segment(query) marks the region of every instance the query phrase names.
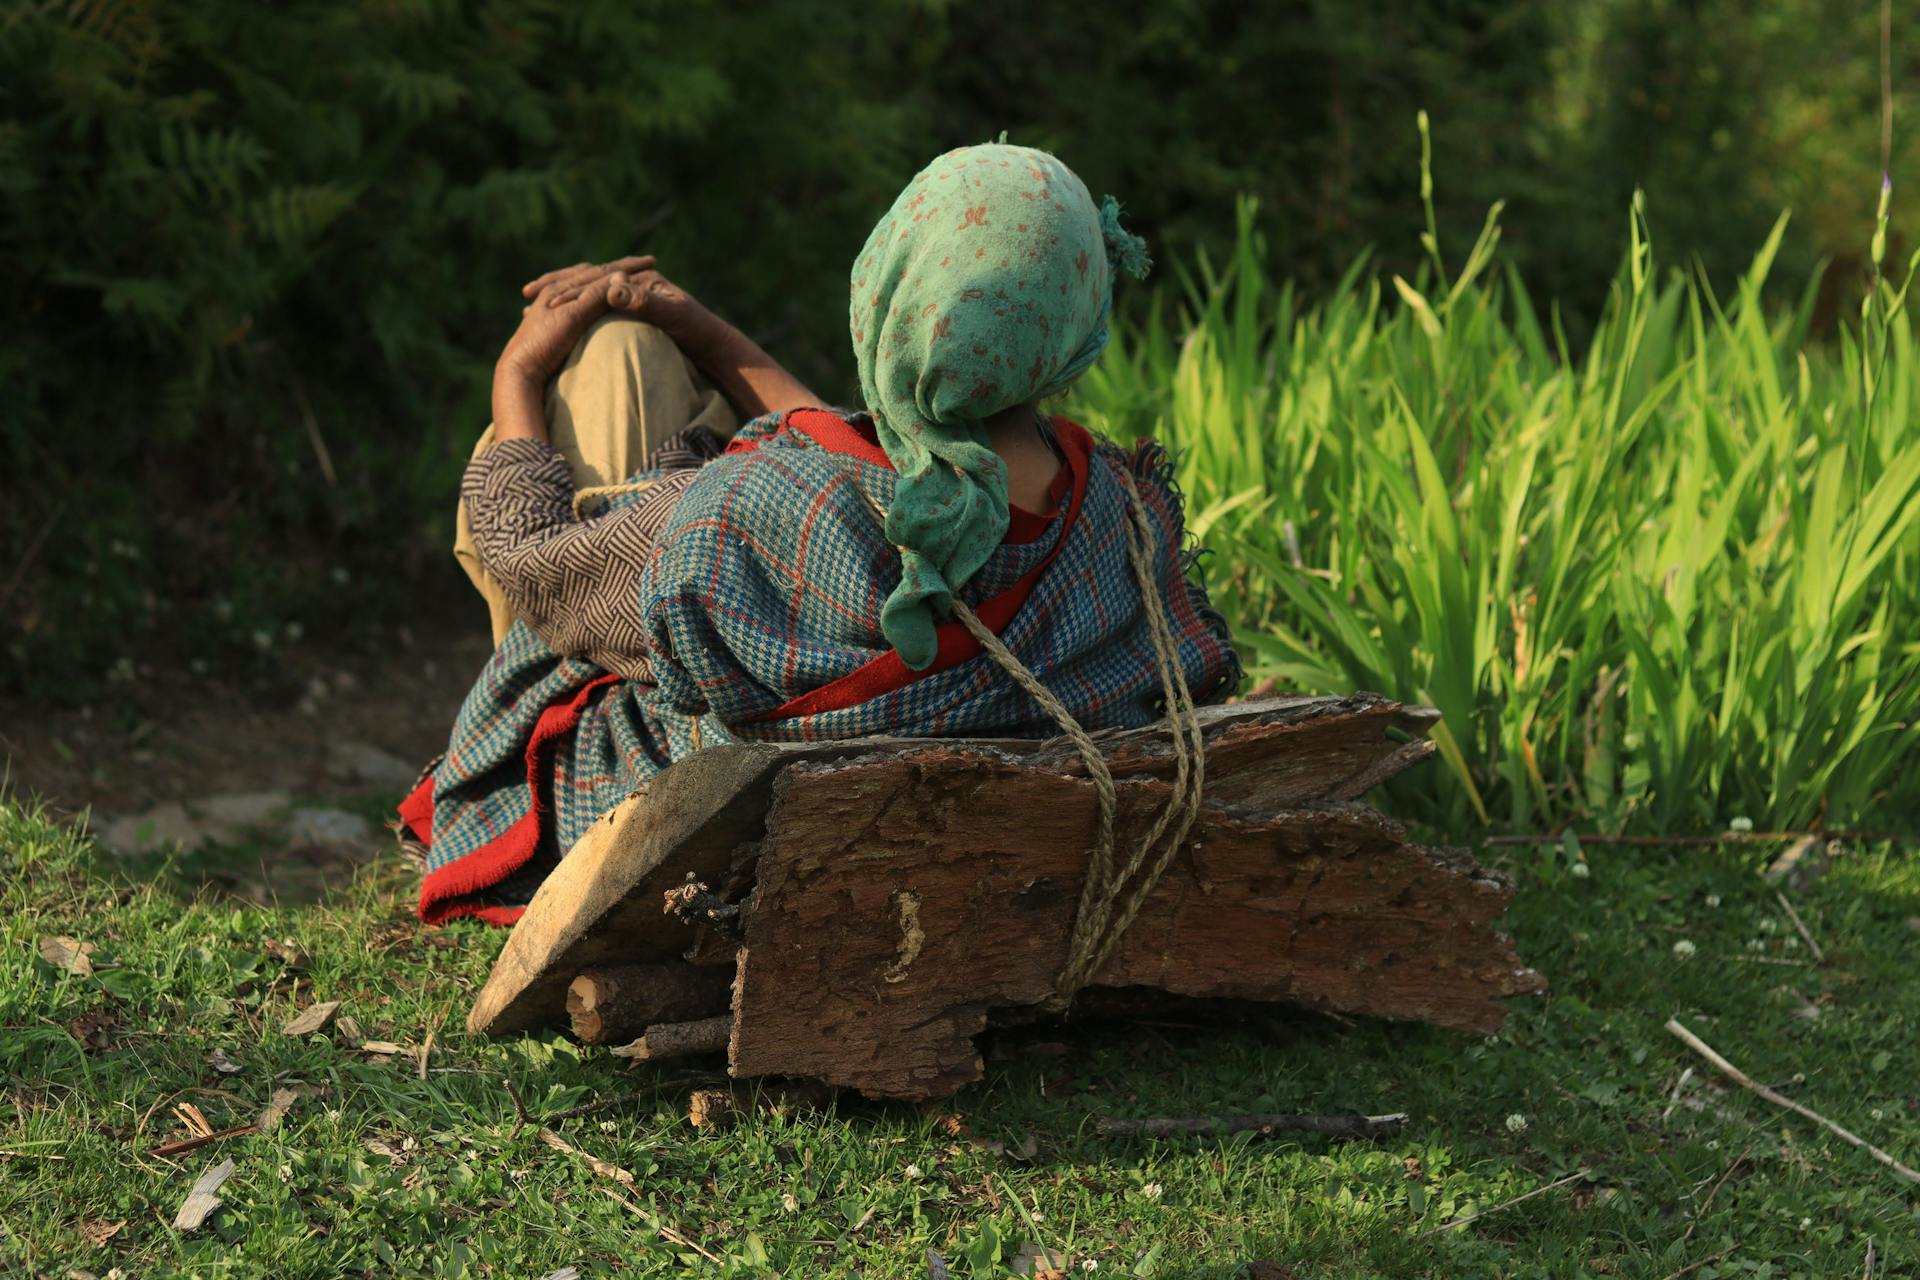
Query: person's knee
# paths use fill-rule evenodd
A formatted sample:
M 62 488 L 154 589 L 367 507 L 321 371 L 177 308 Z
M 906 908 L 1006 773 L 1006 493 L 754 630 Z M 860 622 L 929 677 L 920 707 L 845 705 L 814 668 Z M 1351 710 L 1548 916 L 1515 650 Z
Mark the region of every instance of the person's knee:
M 575 368 L 591 363 L 609 363 L 625 367 L 644 366 L 660 359 L 684 359 L 671 337 L 663 329 L 623 315 L 608 315 L 596 322 L 580 340 L 568 364 Z

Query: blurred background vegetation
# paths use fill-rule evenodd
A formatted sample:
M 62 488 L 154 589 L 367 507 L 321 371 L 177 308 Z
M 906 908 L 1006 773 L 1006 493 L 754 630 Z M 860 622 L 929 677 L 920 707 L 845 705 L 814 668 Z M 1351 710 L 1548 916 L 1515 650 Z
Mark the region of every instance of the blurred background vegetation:
M 1098 193 L 1118 193 L 1167 263 L 1234 243 L 1236 196 L 1257 196 L 1272 266 L 1312 294 L 1371 247 L 1370 271 L 1411 273 L 1421 256 L 1417 108 L 1431 113 L 1441 241 L 1468 244 L 1494 200 L 1505 199 L 1503 254 L 1579 349 L 1620 262 L 1631 191 L 1643 186 L 1660 255 L 1725 288 L 1748 263 L 1782 207 L 1795 212 L 1771 276 L 1792 300 L 1826 260 L 1810 323 L 1815 339 L 1860 295 L 1882 164 L 1879 6 L 1817 0 L 1115 0 L 1096 9 L 999 1 L 733 4 L 617 0 L 304 0 L 20 0 L 0 12 L 0 451 L 0 689 L 80 697 L 128 662 L 257 662 L 292 626 L 320 636 L 407 611 L 454 578 L 445 552 L 460 461 L 485 419 L 488 368 L 515 320 L 519 282 L 550 266 L 641 249 L 836 398 L 852 393 L 844 315 L 845 270 L 873 220 L 908 176 L 938 151 L 996 135 L 1058 151 Z M 1895 198 L 1889 261 L 1902 261 L 1916 229 L 1910 203 Z M 1920 173 L 1916 144 L 1895 135 L 1892 172 Z M 1915 59 L 1895 46 L 1894 85 L 1913 82 Z

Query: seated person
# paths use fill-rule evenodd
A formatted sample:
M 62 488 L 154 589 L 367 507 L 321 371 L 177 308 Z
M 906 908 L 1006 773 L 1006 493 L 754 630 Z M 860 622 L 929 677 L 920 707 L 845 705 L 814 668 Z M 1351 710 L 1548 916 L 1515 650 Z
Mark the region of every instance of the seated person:
M 458 556 L 491 607 L 497 648 L 458 716 L 448 749 L 401 808 L 403 833 L 428 850 L 420 916 L 513 922 L 550 868 L 594 822 L 665 767 L 710 743 L 868 736 L 1051 736 L 1064 712 L 1089 730 L 1146 725 L 1161 716 L 1164 687 L 1141 583 L 1150 575 L 1181 674 L 1198 702 L 1226 697 L 1240 676 L 1226 628 L 1194 577 L 1168 454 L 1155 443 L 1119 448 L 1036 406 L 1066 390 L 1105 348 L 1114 268 L 1145 274 L 1145 249 L 1057 158 L 1028 148 L 987 144 L 944 154 L 913 179 L 874 229 L 851 272 L 850 325 L 866 410 L 840 414 L 641 257 L 553 272 L 525 286 L 530 302 L 495 371 L 493 422 L 464 475 Z M 1008 672 L 1025 667 L 1058 705 L 1049 710 Z M 1147 532 L 1137 568 L 1129 552 L 1136 517 Z

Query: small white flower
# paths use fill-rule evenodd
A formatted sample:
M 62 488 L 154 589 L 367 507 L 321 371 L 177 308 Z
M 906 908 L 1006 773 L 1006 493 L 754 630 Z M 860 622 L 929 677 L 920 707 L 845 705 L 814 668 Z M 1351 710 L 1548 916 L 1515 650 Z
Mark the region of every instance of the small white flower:
M 337 1109 L 330 1109 L 326 1112 L 326 1116 L 329 1121 L 338 1121 L 341 1117 L 341 1111 Z
M 1588 878 L 1591 874 L 1589 864 L 1583 861 L 1572 863 L 1570 873 L 1573 877 L 1583 879 Z
M 350 581 L 349 571 L 344 567 L 336 566 L 330 572 L 330 578 L 335 585 L 344 586 Z
M 1719 894 L 1708 894 L 1705 899 L 1705 905 L 1711 909 L 1717 909 L 1721 904 L 1722 900 Z
M 1758 923 L 1759 929 L 1765 933 L 1772 933 L 1778 930 L 1778 926 L 1777 921 L 1770 917 L 1763 917 Z
M 1812 1224 L 1812 1219 L 1809 1217 L 1803 1217 L 1800 1221 L 1798 1229 L 1802 1232 L 1806 1231 Z
M 265 628 L 259 628 L 252 631 L 251 640 L 255 648 L 264 652 L 268 650 L 273 646 L 274 640 L 273 632 Z
M 1691 941 L 1684 938 L 1673 943 L 1672 951 L 1675 957 L 1683 961 L 1691 958 L 1697 952 L 1697 946 Z
M 1730 831 L 1737 833 L 1750 833 L 1754 828 L 1754 824 L 1751 818 L 1743 816 L 1736 816 L 1729 821 L 1728 827 Z
M 1089 1258 L 1082 1261 L 1082 1270 L 1090 1272 L 1096 1270 L 1098 1265 L 1096 1260 Z
M 904 1176 L 910 1179 L 918 1179 L 922 1176 L 922 1172 L 917 1163 L 909 1163 L 904 1170 Z
M 131 683 L 136 677 L 136 671 L 134 663 L 130 657 L 123 656 L 118 658 L 108 672 L 108 679 L 110 683 Z
M 789 1212 L 794 1212 L 798 1210 L 800 1206 L 800 1202 L 793 1193 L 787 1192 L 782 1194 L 781 1201 L 784 1209 Z
M 1876 1121 L 1880 1121 L 1884 1119 L 1884 1111 L 1879 1108 L 1875 1108 L 1870 1111 L 1870 1118 Z
M 1746 944 L 1749 951 L 1757 952 L 1761 952 L 1766 949 L 1766 945 L 1764 941 L 1760 939 L 1752 939 Z
M 1710 1139 L 1705 1145 L 1707 1150 L 1711 1151 L 1719 1149 L 1720 1144 L 1717 1139 Z
M 1509 1132 L 1517 1134 L 1527 1131 L 1528 1125 L 1527 1119 L 1522 1113 L 1512 1113 L 1505 1119 L 1505 1126 Z
M 604 1120 L 599 1123 L 599 1127 L 602 1132 L 610 1133 L 615 1132 L 618 1128 L 617 1122 L 612 1120 Z
M 297 621 L 292 621 L 287 623 L 284 629 L 286 638 L 290 642 L 296 643 L 302 639 L 304 632 L 302 624 Z
M 1036 1211 L 1031 1216 L 1033 1222 L 1038 1223 L 1046 1221 L 1044 1213 Z
M 1140 1189 L 1140 1195 L 1149 1200 L 1159 1200 L 1163 1193 L 1163 1186 L 1157 1182 L 1150 1182 L 1143 1185 Z
M 1806 1079 L 1804 1072 L 1795 1072 L 1791 1079 L 1793 1083 L 1797 1085 L 1805 1083 Z
M 1784 947 L 1789 950 L 1796 949 L 1801 945 L 1799 939 L 1795 936 L 1789 935 L 1784 940 Z

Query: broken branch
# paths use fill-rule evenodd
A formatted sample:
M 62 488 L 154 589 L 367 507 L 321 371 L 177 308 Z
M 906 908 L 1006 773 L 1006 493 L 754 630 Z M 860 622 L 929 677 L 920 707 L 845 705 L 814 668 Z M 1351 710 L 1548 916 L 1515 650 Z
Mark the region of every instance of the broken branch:
M 1920 1183 L 1920 1173 L 1898 1161 L 1886 1152 L 1818 1113 L 1754 1080 L 1734 1066 L 1674 1018 L 1664 1024 L 1669 1031 L 1734 1081 L 1772 1103 L 1790 1110 L 1821 1125 L 1850 1144 L 1866 1151 L 1876 1160 L 1911 1182 Z
M 1408 1119 L 1406 1112 L 1371 1116 L 1363 1115 L 1259 1114 L 1215 1117 L 1136 1119 L 1100 1119 L 1096 1127 L 1103 1136 L 1127 1135 L 1168 1136 L 1181 1134 L 1224 1135 L 1242 1132 L 1307 1132 L 1333 1136 L 1386 1136 L 1398 1132 Z

